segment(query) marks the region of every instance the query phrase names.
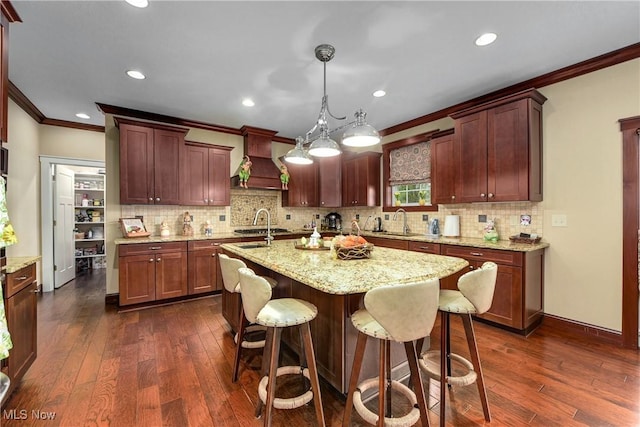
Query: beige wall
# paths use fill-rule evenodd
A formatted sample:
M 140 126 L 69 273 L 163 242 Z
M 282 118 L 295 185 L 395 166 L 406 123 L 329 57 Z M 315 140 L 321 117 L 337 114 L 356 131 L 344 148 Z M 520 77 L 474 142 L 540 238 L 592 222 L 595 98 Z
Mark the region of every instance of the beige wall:
M 619 331 L 621 327 L 621 258 L 622 208 L 621 137 L 617 119 L 640 115 L 640 58 L 567 81 L 538 89 L 549 99 L 544 105 L 544 201 L 540 203 L 455 205 L 471 222 L 480 213 L 490 213 L 500 218 L 498 226 L 504 226 L 512 215 L 534 211 L 539 218 L 543 239 L 551 244 L 546 253 L 545 290 L 545 312 L 584 323 Z M 38 125 L 11 102 L 10 109 L 11 168 L 9 178 L 9 208 L 20 236 L 28 236 L 9 251 L 10 255 L 39 253 L 39 221 L 38 154 L 99 159 L 98 154 L 102 150 L 107 169 L 107 195 L 107 233 L 108 246 L 107 293 L 118 293 L 116 253 L 112 238 L 120 236 L 117 220 L 121 215 L 118 192 L 118 134 L 110 115 L 105 118 L 105 135 Z M 186 137 L 190 140 L 239 147 L 232 151 L 231 174 L 235 171 L 242 155 L 242 137 L 192 129 Z M 385 137 L 385 143 L 437 128 L 445 129 L 453 126 L 451 119 L 441 120 Z M 568 215 L 568 227 L 551 227 L 551 214 Z M 274 143 L 274 158 L 283 154 L 292 146 Z M 420 214 L 410 214 L 410 224 L 417 230 L 422 226 Z M 467 233 L 479 233 L 482 228 L 478 223 L 462 229 Z M 429 215 L 442 216 L 453 208 L 441 206 L 440 211 Z M 502 239 L 508 238 L 511 228 L 503 228 Z M 14 168 L 22 159 L 26 167 Z M 357 213 L 348 211 L 344 217 Z M 380 213 L 367 211 L 363 215 Z M 72 148 L 61 141 L 72 143 Z M 307 214 L 298 208 L 297 213 Z

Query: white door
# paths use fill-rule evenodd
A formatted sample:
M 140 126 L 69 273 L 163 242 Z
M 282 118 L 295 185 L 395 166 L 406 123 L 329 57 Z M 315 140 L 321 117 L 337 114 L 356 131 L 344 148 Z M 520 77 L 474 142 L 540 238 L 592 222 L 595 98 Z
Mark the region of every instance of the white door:
M 54 271 L 55 278 L 53 287 L 58 288 L 75 278 L 75 257 L 74 226 L 75 220 L 74 197 L 74 171 L 59 165 L 56 165 L 55 170 L 54 193 Z

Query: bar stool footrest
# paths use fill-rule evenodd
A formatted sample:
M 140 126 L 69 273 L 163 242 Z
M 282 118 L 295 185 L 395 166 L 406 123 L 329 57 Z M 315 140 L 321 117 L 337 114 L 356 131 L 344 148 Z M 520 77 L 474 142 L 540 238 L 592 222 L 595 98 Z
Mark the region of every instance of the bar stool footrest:
M 395 380 L 391 380 L 391 388 L 401 393 L 408 399 L 413 407 L 409 413 L 401 417 L 395 418 L 391 418 L 385 417 L 384 425 L 391 427 L 408 427 L 414 425 L 420 418 L 420 411 L 417 405 L 417 401 L 415 393 L 405 385 Z M 378 387 L 378 378 L 372 378 L 364 381 L 358 385 L 353 395 L 353 404 L 356 411 L 364 420 L 370 424 L 377 425 L 378 418 L 378 414 L 374 413 L 367 408 L 362 401 L 362 393 L 369 389 Z M 379 402 L 379 404 L 384 404 L 384 402 Z
M 273 407 L 277 409 L 292 409 L 301 407 L 310 402 L 313 398 L 313 391 L 310 389 L 298 396 L 290 398 L 281 398 L 275 397 Z M 298 366 L 282 366 L 277 368 L 276 376 L 298 374 L 302 373 L 307 379 L 310 379 L 309 369 Z M 259 383 L 258 391 L 259 397 L 264 404 L 266 404 L 267 394 L 268 376 L 264 376 Z
M 261 340 L 251 341 L 244 339 L 242 343 L 241 342 L 241 347 L 247 349 L 253 349 L 264 348 L 265 344 L 265 340 L 263 339 Z M 248 335 L 257 334 L 263 332 L 263 336 L 267 329 L 264 326 L 252 324 L 247 327 L 245 331 L 245 339 Z M 234 336 L 234 342 L 237 346 L 238 342 L 238 332 Z
M 475 382 L 477 378 L 477 374 L 471 362 L 458 354 L 452 353 L 450 355 L 451 360 L 457 362 L 465 367 L 468 371 L 466 375 L 460 376 L 447 376 L 446 381 L 448 384 L 458 386 L 464 386 L 469 385 Z M 430 377 L 437 381 L 440 381 L 440 350 L 431 350 L 426 352 L 425 352 L 419 360 L 420 367 Z

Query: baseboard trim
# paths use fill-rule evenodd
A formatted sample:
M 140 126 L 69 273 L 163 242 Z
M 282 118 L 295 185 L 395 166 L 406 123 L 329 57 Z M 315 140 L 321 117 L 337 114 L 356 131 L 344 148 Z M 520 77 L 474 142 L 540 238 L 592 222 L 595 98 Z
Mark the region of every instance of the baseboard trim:
M 116 305 L 116 307 L 119 303 L 119 294 L 117 293 L 113 293 L 115 294 L 106 294 L 105 297 L 105 304 L 110 305 Z
M 576 321 L 548 314 L 544 314 L 542 325 L 548 328 L 567 335 L 580 336 L 590 343 L 597 344 L 612 344 L 618 346 L 623 346 L 623 341 L 621 332 L 616 331 Z

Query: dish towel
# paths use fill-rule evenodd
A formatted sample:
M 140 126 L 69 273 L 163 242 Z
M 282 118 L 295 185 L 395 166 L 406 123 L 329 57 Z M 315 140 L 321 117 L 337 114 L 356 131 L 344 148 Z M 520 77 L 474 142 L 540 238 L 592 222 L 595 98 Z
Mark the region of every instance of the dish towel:
M 17 239 L 13 228 L 10 222 L 6 202 L 6 180 L 0 175 L 0 249 L 16 243 Z M 7 324 L 5 313 L 4 300 L 1 285 L 0 288 L 0 360 L 9 357 L 9 351 L 12 347 L 12 343 Z

